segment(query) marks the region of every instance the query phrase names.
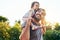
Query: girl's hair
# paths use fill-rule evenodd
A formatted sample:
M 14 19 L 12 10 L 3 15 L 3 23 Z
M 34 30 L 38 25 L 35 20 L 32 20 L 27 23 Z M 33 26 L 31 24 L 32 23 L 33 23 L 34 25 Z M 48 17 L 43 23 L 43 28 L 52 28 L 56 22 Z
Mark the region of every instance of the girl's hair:
M 39 4 L 39 2 L 36 1 L 32 2 L 31 7 L 32 8 L 36 2 L 37 3 Z
M 45 18 L 46 14 L 45 9 L 40 9 L 44 12 L 41 14 L 45 17 L 41 19 L 41 24 L 45 25 L 46 23 Z

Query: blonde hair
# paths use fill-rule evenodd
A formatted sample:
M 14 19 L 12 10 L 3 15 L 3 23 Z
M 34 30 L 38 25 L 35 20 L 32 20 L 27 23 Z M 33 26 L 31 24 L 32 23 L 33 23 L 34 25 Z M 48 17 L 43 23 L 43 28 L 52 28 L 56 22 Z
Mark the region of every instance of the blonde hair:
M 41 24 L 45 25 L 46 23 L 45 18 L 46 14 L 45 9 L 41 9 L 42 12 L 41 12 L 44 17 L 41 19 Z

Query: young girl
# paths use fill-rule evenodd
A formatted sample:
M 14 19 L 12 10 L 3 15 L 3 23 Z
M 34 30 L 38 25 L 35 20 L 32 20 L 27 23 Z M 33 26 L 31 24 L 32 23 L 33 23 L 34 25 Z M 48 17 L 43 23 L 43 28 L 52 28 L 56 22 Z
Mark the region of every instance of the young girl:
M 23 19 L 24 23 L 22 25 L 22 32 L 19 38 L 21 39 L 19 40 L 30 40 L 30 25 L 32 17 L 31 17 L 34 13 L 35 15 L 36 10 L 39 9 L 39 2 L 35 1 L 34 1 L 31 6 L 31 10 L 30 10 L 24 15 L 22 19 Z

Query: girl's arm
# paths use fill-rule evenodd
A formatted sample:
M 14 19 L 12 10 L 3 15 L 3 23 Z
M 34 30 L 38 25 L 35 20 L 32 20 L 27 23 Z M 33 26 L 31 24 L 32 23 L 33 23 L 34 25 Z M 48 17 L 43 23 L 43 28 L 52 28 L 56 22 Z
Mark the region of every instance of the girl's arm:
M 32 19 L 32 17 L 31 17 L 33 13 L 33 11 L 31 10 L 25 14 L 22 19 L 23 21 L 27 21 L 28 19 Z
M 46 26 L 43 26 L 41 30 L 43 35 L 44 33 L 45 35 L 46 30 Z

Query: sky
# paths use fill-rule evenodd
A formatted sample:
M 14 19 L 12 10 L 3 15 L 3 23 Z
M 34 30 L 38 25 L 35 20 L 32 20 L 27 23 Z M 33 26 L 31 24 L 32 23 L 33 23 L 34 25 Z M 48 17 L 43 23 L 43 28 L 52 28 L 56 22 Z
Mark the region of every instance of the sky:
M 15 22 L 15 20 L 21 20 L 22 23 L 22 18 L 25 13 L 31 8 L 31 3 L 34 1 L 38 1 L 40 4 L 40 8 L 44 8 L 46 11 L 46 20 L 53 23 L 55 22 L 59 22 L 60 24 L 60 7 L 59 3 L 60 5 L 60 0 L 0 0 L 0 16 L 3 16 L 9 19 L 10 25 L 13 25 Z

